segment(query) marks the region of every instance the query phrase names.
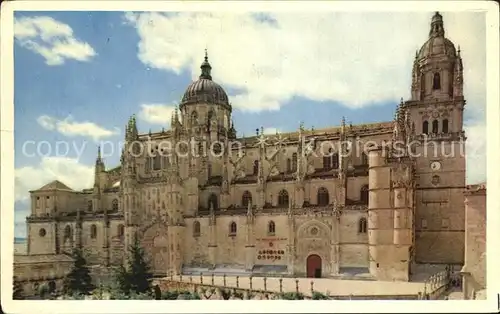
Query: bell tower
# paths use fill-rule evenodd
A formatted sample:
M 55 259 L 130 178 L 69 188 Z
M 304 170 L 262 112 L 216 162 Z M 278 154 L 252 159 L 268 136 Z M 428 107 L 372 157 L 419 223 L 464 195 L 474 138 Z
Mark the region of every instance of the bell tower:
M 439 263 L 458 264 L 463 263 L 464 245 L 464 201 L 462 192 L 465 186 L 465 135 L 463 129 L 463 114 L 465 103 L 463 92 L 463 64 L 460 52 L 450 40 L 445 37 L 445 28 L 442 15 L 436 11 L 431 20 L 428 39 L 416 53 L 412 71 L 411 98 L 399 107 L 408 113 L 414 134 L 409 148 L 417 164 L 415 182 L 415 261 L 422 263 Z

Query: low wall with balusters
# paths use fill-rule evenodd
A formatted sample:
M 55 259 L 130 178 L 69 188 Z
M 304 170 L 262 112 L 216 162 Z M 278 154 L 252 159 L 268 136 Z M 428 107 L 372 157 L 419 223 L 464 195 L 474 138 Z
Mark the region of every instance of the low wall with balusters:
M 446 272 L 434 275 L 425 283 L 384 282 L 362 281 L 354 282 L 350 280 L 348 282 L 339 280 L 306 278 L 293 278 L 230 276 L 225 275 L 217 276 L 213 274 L 207 275 L 173 275 L 153 281 L 153 285 L 158 285 L 161 291 L 184 291 L 197 292 L 202 299 L 227 299 L 229 295 L 237 295 L 244 299 L 278 299 L 285 294 L 295 293 L 306 299 L 322 298 L 344 300 L 398 300 L 434 299 L 440 296 L 447 285 Z M 349 284 L 353 286 L 343 289 L 341 288 Z M 329 291 L 328 288 L 335 288 L 336 291 Z M 393 287 L 391 291 L 384 287 Z M 345 291 L 357 291 L 350 294 Z

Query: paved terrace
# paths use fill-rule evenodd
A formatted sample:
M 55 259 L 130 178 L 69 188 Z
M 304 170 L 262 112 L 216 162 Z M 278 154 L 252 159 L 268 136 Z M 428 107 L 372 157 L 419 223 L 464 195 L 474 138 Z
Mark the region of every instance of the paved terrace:
M 354 296 L 414 296 L 424 292 L 425 283 L 421 282 L 407 282 L 347 280 L 323 278 L 285 278 L 267 277 L 264 284 L 264 277 L 254 277 L 250 281 L 250 277 L 222 276 L 215 275 L 213 276 L 187 275 L 181 276 L 164 277 L 163 280 L 170 281 L 214 286 L 230 288 L 236 288 L 257 291 L 278 292 L 296 292 L 298 286 L 298 291 L 307 296 L 311 296 L 311 282 L 313 282 L 312 290 L 333 296 L 345 297 Z M 280 278 L 282 287 L 280 290 Z

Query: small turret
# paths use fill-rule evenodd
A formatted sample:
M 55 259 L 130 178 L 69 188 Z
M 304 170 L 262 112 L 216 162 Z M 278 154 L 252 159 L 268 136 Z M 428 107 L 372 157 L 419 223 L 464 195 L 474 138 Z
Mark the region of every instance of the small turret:
M 458 46 L 457 55 L 457 57 L 455 63 L 454 74 L 453 91 L 453 95 L 456 97 L 462 97 L 463 95 L 463 62 L 462 62 L 460 46 Z
M 125 136 L 127 141 L 135 141 L 138 137 L 138 132 L 135 115 L 132 115 L 129 119 L 128 123 L 126 127 L 126 134 Z
M 100 173 L 105 171 L 105 165 L 102 159 L 101 151 L 101 147 L 99 146 L 98 145 L 97 159 L 96 157 L 95 168 L 95 170 L 96 176 L 99 172 Z

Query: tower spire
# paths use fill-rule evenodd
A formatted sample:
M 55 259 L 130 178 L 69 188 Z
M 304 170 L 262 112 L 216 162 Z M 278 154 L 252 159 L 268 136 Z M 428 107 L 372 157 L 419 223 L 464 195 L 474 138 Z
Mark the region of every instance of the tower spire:
M 101 149 L 100 144 L 98 147 L 97 160 L 98 161 L 100 162 L 102 160 L 101 153 Z
M 206 48 L 205 50 L 205 54 L 204 61 L 200 67 L 201 69 L 201 74 L 199 78 L 201 79 L 205 79 L 212 80 L 211 74 L 211 70 L 212 68 L 209 62 L 208 61 L 208 53 Z

